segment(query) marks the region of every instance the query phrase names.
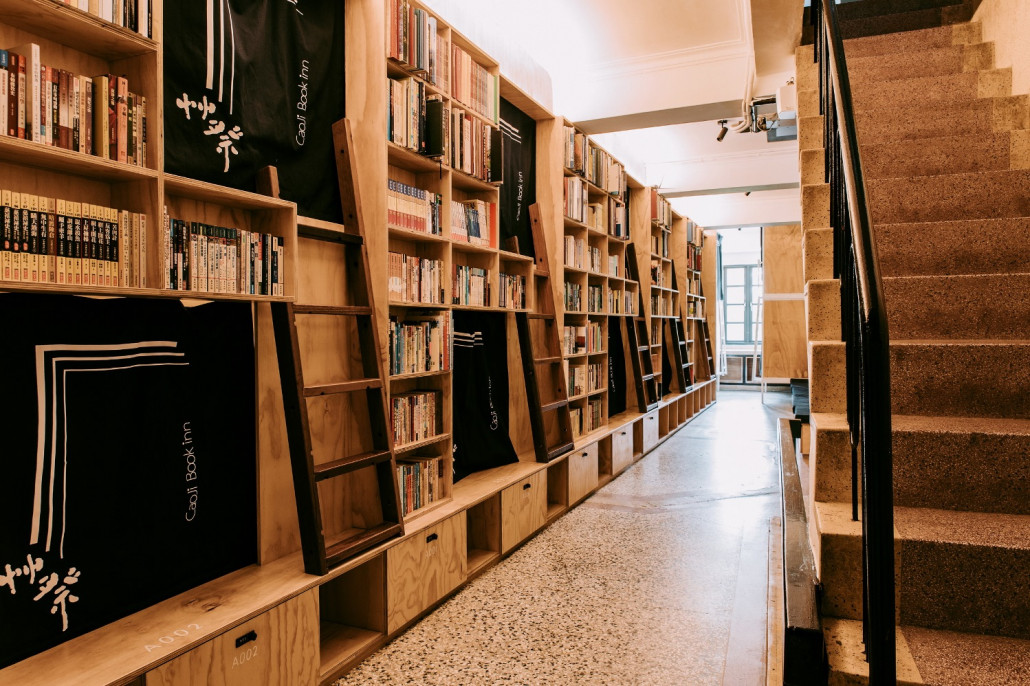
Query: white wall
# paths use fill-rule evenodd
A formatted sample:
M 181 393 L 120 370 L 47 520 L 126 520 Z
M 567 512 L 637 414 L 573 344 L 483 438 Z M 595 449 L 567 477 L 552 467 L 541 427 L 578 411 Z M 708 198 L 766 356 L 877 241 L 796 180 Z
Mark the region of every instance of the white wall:
M 980 21 L 983 29 L 983 40 L 995 42 L 996 54 L 996 64 L 998 68 L 1011 67 L 1013 72 L 1013 93 L 1024 94 L 1030 93 L 1030 2 L 1026 0 L 983 0 L 974 17 L 974 21 Z

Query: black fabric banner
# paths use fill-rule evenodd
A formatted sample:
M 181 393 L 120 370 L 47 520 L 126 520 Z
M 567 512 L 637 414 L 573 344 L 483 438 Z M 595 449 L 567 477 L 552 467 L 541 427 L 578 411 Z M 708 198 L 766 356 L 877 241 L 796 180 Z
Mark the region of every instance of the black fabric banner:
M 255 191 L 256 172 L 267 165 L 277 166 L 282 197 L 297 203 L 301 214 L 339 222 L 341 214 L 331 126 L 344 116 L 344 3 L 303 0 L 201 0 L 190 2 L 167 2 L 164 8 L 165 169 L 169 172 L 246 190 Z
M 254 357 L 250 305 L 241 303 L 212 303 L 186 309 L 179 301 L 97 300 L 72 296 L 2 294 L 0 300 L 5 335 L 0 338 L 0 358 L 5 361 L 4 392 L 0 397 L 0 412 L 4 418 L 4 474 L 0 488 L 0 668 L 256 561 Z M 141 650 L 167 650 L 164 645 L 145 646 L 141 636 Z
M 535 170 L 536 154 L 535 141 L 536 121 L 501 97 L 499 109 L 503 151 L 503 183 L 500 188 L 500 237 L 502 249 L 507 239 L 514 237 L 518 238 L 519 252 L 524 255 L 535 256 L 528 207 L 536 202 Z
M 453 437 L 454 483 L 471 473 L 518 461 L 518 456 L 510 440 L 506 324 L 506 315 L 454 312 L 453 416 Z
M 609 368 L 608 395 L 608 417 L 614 416 L 626 410 L 626 397 L 627 369 L 622 331 L 624 319 L 623 317 L 610 317 L 608 331 L 608 364 Z

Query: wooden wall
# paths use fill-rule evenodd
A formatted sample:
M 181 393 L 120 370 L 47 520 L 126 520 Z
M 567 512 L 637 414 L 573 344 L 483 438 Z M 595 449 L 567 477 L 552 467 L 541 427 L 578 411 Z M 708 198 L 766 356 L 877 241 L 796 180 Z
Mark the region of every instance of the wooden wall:
M 802 269 L 802 233 L 800 224 L 764 227 L 763 250 L 764 281 L 763 376 L 768 379 L 807 378 L 807 349 L 805 321 L 804 284 Z

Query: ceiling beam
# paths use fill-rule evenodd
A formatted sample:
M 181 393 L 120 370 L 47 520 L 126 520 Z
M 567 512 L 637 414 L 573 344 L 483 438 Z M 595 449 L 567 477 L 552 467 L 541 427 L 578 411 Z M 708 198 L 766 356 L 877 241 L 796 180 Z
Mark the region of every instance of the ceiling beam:
M 754 192 L 785 190 L 800 188 L 800 184 L 796 182 L 784 183 L 708 189 L 669 191 L 661 191 L 662 195 L 668 199 L 677 198 L 715 195 Z
M 591 135 L 707 121 L 736 118 L 741 116 L 742 101 L 738 100 L 727 101 L 615 116 L 582 121 L 575 123 L 585 133 Z

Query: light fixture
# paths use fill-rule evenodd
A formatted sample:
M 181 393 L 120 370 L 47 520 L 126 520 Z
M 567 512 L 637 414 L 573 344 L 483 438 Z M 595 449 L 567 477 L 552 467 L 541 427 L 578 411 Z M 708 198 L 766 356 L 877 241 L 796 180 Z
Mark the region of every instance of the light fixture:
M 744 193 L 745 197 L 746 197 L 750 196 L 751 192 L 752 191 L 747 191 Z
M 720 129 L 717 138 L 717 142 L 722 142 L 728 132 L 728 129 L 726 125 L 728 120 L 719 120 Z

